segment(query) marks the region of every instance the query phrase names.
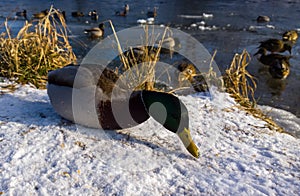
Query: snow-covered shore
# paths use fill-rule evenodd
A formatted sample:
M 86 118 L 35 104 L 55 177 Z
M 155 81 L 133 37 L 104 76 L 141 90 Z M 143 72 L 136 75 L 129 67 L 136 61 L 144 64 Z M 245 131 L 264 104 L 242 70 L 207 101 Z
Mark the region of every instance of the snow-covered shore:
M 190 156 L 176 135 L 166 130 L 152 119 L 136 127 L 120 131 L 105 131 L 89 129 L 75 125 L 63 119 L 55 113 L 49 101 L 46 90 L 38 90 L 28 86 L 23 86 L 14 92 L 0 95 L 0 195 L 114 195 L 216 195 L 300 195 L 300 140 L 287 134 L 279 133 L 269 130 L 264 122 L 253 117 L 235 106 L 234 100 L 224 93 L 215 92 L 212 97 L 206 97 L 200 94 L 180 97 L 189 110 L 191 134 L 200 151 L 200 158 L 196 159 Z

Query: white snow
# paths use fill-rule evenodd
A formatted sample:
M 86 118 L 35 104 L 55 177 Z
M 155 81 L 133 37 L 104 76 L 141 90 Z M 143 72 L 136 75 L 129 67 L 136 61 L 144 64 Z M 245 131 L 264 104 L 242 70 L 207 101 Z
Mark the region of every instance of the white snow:
M 134 128 L 116 131 L 106 131 L 90 129 L 75 125 L 63 119 L 55 113 L 49 101 L 46 90 L 37 90 L 25 84 L 14 92 L 0 95 L 0 195 L 120 195 L 296 195 L 300 194 L 300 140 L 290 135 L 272 131 L 267 128 L 266 123 L 237 108 L 234 100 L 224 93 L 215 92 L 211 98 L 200 94 L 179 97 L 189 109 L 191 134 L 201 153 L 200 158 L 196 159 L 190 156 L 176 135 L 166 130 L 152 119 Z

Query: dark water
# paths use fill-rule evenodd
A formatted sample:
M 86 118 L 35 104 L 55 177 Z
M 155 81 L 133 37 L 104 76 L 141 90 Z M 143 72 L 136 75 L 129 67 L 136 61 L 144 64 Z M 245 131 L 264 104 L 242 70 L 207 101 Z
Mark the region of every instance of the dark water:
M 277 38 L 281 39 L 281 35 L 285 30 L 300 29 L 299 17 L 300 19 L 300 1 L 292 0 L 266 1 L 255 0 L 235 1 L 231 0 L 227 1 L 214 1 L 210 0 L 198 1 L 167 0 L 135 1 L 131 0 L 123 1 L 108 0 L 96 1 L 71 0 L 63 1 L 59 0 L 55 1 L 36 0 L 30 1 L 20 1 L 2 1 L 0 4 L 0 22 L 2 23 L 6 17 L 14 17 L 16 11 L 27 10 L 29 16 L 41 10 L 49 8 L 53 5 L 58 8 L 67 12 L 67 22 L 70 29 L 70 33 L 75 53 L 82 58 L 97 42 L 89 39 L 83 34 L 83 30 L 91 26 L 96 26 L 98 22 L 91 22 L 88 17 L 80 19 L 71 17 L 71 11 L 81 11 L 87 14 L 90 10 L 96 9 L 100 14 L 99 22 L 109 19 L 113 20 L 116 30 L 120 30 L 137 25 L 136 20 L 142 18 L 146 18 L 146 12 L 154 7 L 158 7 L 158 13 L 155 24 L 163 24 L 178 28 L 192 35 L 198 40 L 212 53 L 217 49 L 216 61 L 222 72 L 230 65 L 231 60 L 235 53 L 241 53 L 243 49 L 247 49 L 248 52 L 253 55 L 259 42 L 269 38 Z M 248 69 L 257 79 L 258 88 L 256 94 L 260 104 L 265 104 L 290 111 L 300 117 L 300 69 L 299 56 L 300 48 L 298 42 L 292 50 L 291 68 L 291 72 L 289 76 L 286 80 L 276 80 L 271 78 L 267 69 L 263 66 L 253 57 Z M 121 17 L 115 16 L 115 11 L 120 10 L 126 2 L 130 5 L 130 10 L 127 17 Z M 16 20 L 11 19 L 9 23 L 13 32 L 17 32 L 24 22 L 22 18 Z M 266 24 L 259 24 L 255 21 L 258 15 L 268 15 L 272 20 Z M 201 21 L 205 21 L 205 26 L 211 27 L 214 26 L 213 30 L 202 30 L 198 27 Z M 200 18 L 205 13 L 212 14 L 214 17 L 204 18 Z M 106 34 L 110 34 L 111 30 L 107 29 Z M 200 16 L 195 18 L 190 16 Z

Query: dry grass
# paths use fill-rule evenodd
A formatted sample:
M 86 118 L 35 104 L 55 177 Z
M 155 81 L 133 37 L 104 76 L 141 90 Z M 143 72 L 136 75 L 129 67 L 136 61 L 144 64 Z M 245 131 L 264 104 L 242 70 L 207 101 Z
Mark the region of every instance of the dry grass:
M 234 97 L 237 102 L 242 106 L 247 108 L 251 108 L 255 106 L 256 103 L 254 98 L 254 94 L 256 87 L 256 83 L 253 77 L 246 69 L 250 61 L 250 56 L 248 52 L 244 50 L 241 54 L 235 54 L 235 55 L 230 66 L 226 71 L 224 78 L 225 88 L 226 86 L 226 91 L 233 97 Z
M 144 25 L 144 35 L 141 39 L 143 45 L 139 48 L 130 48 L 127 53 L 123 53 L 123 52 L 113 25 L 111 21 L 109 21 L 113 31 L 118 47 L 119 57 L 123 65 L 124 70 L 126 73 L 122 75 L 120 79 L 126 80 L 125 82 L 128 86 L 129 89 L 140 90 L 157 90 L 154 85 L 156 80 L 155 75 L 155 67 L 157 62 L 158 62 L 161 49 L 163 41 L 168 33 L 172 31 L 167 27 L 166 27 L 160 40 L 158 40 L 158 34 L 155 38 L 153 32 L 150 34 L 153 36 L 149 36 L 149 25 Z M 156 47 L 153 46 L 158 43 Z
M 211 58 L 210 65 L 210 67 L 207 73 L 202 73 L 202 74 L 205 79 L 206 83 L 210 84 L 209 85 L 209 86 L 213 86 L 218 87 L 219 90 L 223 90 L 224 88 L 224 81 L 222 76 L 218 76 L 218 74 L 214 71 L 213 66 L 213 62 L 217 53 L 217 51 L 215 50 Z
M 269 128 L 276 131 L 281 132 L 287 133 L 283 128 L 278 125 L 269 117 L 265 114 L 258 108 L 256 106 L 256 102 L 254 98 L 254 94 L 256 87 L 256 83 L 253 77 L 246 69 L 250 61 L 250 54 L 245 50 L 240 54 L 235 54 L 235 55 L 230 66 L 226 71 L 224 78 L 224 82 L 226 90 L 240 105 L 242 109 L 250 113 L 255 117 L 264 120 L 267 124 Z
M 7 22 L 4 23 L 6 32 L 3 32 L 0 37 L 0 51 L 1 59 L 0 57 L 1 76 L 9 78 L 17 78 L 18 83 L 31 83 L 40 88 L 44 88 L 46 84 L 48 71 L 63 67 L 68 64 L 76 62 L 76 57 L 68 40 L 67 27 L 62 14 L 55 9 L 51 7 L 48 14 L 42 19 L 30 22 L 30 23 L 26 21 L 23 27 L 21 28 L 16 37 L 12 37 Z

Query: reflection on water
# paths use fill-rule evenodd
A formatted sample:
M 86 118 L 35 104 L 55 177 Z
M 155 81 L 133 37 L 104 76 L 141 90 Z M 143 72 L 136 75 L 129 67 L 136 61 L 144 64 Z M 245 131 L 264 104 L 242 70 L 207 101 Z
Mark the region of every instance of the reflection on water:
M 267 79 L 266 83 L 269 88 L 268 91 L 270 91 L 271 95 L 274 96 L 280 97 L 283 91 L 285 90 L 286 86 L 286 81 L 284 80 L 275 80 L 272 78 L 268 78 L 270 79 Z
M 228 67 L 232 58 L 236 52 L 241 53 L 244 48 L 253 55 L 256 51 L 260 41 L 271 38 L 281 39 L 281 34 L 287 30 L 300 28 L 298 20 L 300 12 L 299 1 L 295 0 L 264 1 L 256 0 L 250 0 L 240 1 L 236 0 L 222 1 L 216 1 L 206 0 L 202 1 L 190 0 L 185 1 L 177 0 L 165 0 L 139 1 L 127 0 L 123 2 L 112 0 L 107 0 L 99 1 L 93 0 L 89 1 L 77 0 L 74 1 L 68 0 L 63 1 L 59 0 L 48 1 L 44 0 L 33 0 L 29 1 L 21 0 L 14 0 L 0 2 L 0 21 L 2 24 L 6 17 L 14 18 L 16 12 L 26 9 L 29 17 L 34 13 L 48 8 L 52 5 L 62 10 L 66 11 L 67 21 L 69 28 L 75 53 L 81 58 L 99 41 L 90 39 L 83 34 L 83 30 L 88 27 L 97 26 L 100 21 L 111 19 L 113 22 L 117 31 L 126 28 L 135 26 L 138 19 L 146 19 L 146 14 L 148 10 L 153 10 L 153 7 L 158 7 L 158 14 L 155 23 L 167 25 L 178 28 L 192 35 L 198 40 L 212 53 L 217 49 L 216 61 L 222 72 Z M 300 93 L 299 89 L 300 83 L 299 42 L 292 49 L 291 70 L 289 77 L 284 81 L 273 79 L 263 65 L 253 57 L 248 69 L 256 77 L 258 84 L 258 88 L 256 94 L 260 104 L 266 104 L 288 110 L 299 116 L 300 116 L 300 110 L 299 103 Z M 96 9 L 99 14 L 99 22 L 91 21 L 88 17 L 78 18 L 74 18 L 70 15 L 72 11 L 79 11 L 86 14 L 90 11 Z M 16 20 L 10 20 L 11 30 L 14 34 L 23 25 L 24 19 L 20 18 Z M 115 16 L 115 12 L 123 8 L 125 2 L 131 6 L 127 17 L 123 17 Z M 272 20 L 268 23 L 257 23 L 256 19 L 258 15 L 268 15 Z M 106 28 L 106 35 L 111 34 L 110 28 Z M 207 14 L 212 14 L 212 17 L 203 17 L 205 12 Z M 180 15 L 198 16 L 196 17 L 180 17 Z

